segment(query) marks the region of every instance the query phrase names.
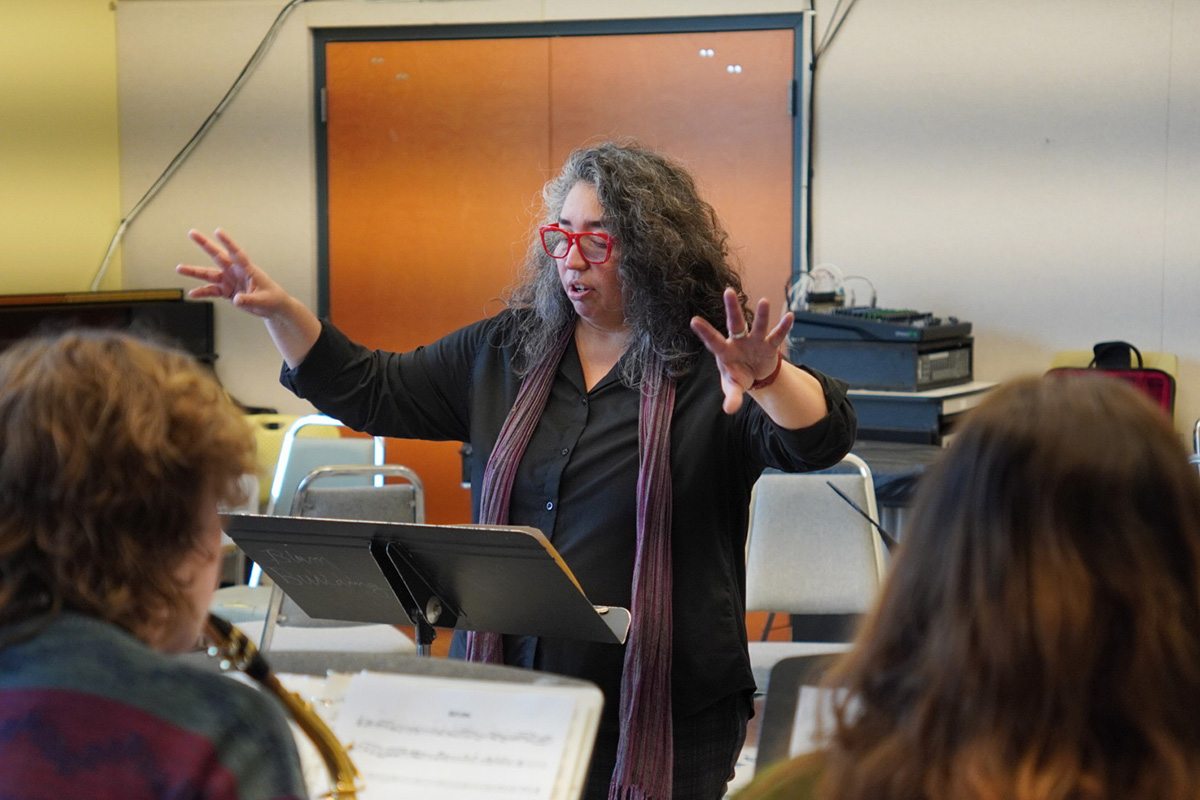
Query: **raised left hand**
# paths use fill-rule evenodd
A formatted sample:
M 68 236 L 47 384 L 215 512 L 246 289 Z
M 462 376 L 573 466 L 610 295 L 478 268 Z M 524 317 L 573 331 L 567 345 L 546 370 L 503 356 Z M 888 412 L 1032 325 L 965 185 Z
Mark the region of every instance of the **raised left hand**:
M 698 316 L 691 318 L 690 327 L 714 356 L 720 375 L 724 399 L 722 407 L 727 414 L 735 413 L 742 405 L 745 393 L 756 380 L 765 379 L 774 372 L 779 362 L 779 350 L 794 322 L 794 315 L 788 311 L 772 329 L 767 330 L 770 313 L 770 302 L 764 298 L 759 300 L 752 325 L 748 327 L 735 291 L 727 287 L 723 295 L 729 337 L 724 335 L 706 320 Z

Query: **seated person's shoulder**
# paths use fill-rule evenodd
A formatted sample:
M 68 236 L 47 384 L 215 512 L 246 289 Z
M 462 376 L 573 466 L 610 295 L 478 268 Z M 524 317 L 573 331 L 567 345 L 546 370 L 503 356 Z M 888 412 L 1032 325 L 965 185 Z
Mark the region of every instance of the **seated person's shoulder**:
M 106 622 L 67 612 L 48 622 L 30 623 L 36 634 L 20 637 L 1 650 L 6 666 L 11 660 L 14 670 L 4 670 L 9 688 L 42 689 L 91 695 L 106 701 L 141 710 L 168 723 L 213 737 L 246 721 L 261 724 L 276 720 L 285 725 L 280 709 L 272 698 L 250 685 L 245 685 L 221 673 L 215 660 L 200 652 L 179 657 L 158 653 L 121 628 Z
M 236 780 L 241 798 L 299 797 L 304 795 L 298 760 L 283 708 L 265 692 L 222 674 L 215 661 L 208 663 L 204 652 L 178 657 L 156 652 L 119 627 L 93 618 L 67 613 L 37 628 L 36 634 L 12 641 L 0 648 L 0 724 L 37 724 L 40 742 L 72 742 L 76 748 L 107 747 L 114 741 L 141 743 L 138 757 L 114 768 L 118 772 L 135 761 L 168 766 L 173 780 L 185 782 Z M 24 760 L 20 780 L 33 780 L 45 770 L 55 771 L 64 751 L 51 746 Z M 111 775 L 87 772 L 76 779 L 98 783 L 111 779 Z M 0 749 L 0 772 L 4 766 L 4 753 Z

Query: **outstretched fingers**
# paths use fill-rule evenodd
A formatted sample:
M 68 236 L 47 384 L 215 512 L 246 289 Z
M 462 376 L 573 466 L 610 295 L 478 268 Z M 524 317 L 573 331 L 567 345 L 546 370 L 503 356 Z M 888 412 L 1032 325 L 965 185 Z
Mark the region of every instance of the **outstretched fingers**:
M 245 266 L 250 265 L 250 259 L 246 253 L 237 242 L 222 229 L 218 228 L 214 233 L 224 246 L 229 258 L 233 263 Z
M 187 293 L 194 298 L 213 298 L 218 297 L 229 299 L 234 305 L 260 315 L 270 304 L 272 298 L 259 296 L 257 292 L 260 282 L 258 273 L 248 256 L 232 238 L 220 228 L 214 231 L 214 239 L 195 229 L 188 231 L 189 238 L 199 246 L 212 261 L 214 266 L 177 265 L 176 273 L 202 281 L 205 285 L 193 288 Z
M 740 339 L 752 334 L 752 329 L 748 327 L 736 292 L 731 288 L 727 287 L 723 293 L 723 298 L 727 327 L 731 339 Z
M 211 283 L 219 281 L 223 273 L 221 269 L 213 267 L 202 266 L 186 264 L 177 264 L 175 269 L 178 274 L 191 278 Z
M 699 316 L 694 316 L 690 322 L 691 329 L 697 336 L 708 350 L 715 355 L 727 343 L 725 335 L 713 326 L 705 319 Z
M 780 320 L 766 336 L 766 342 L 777 348 L 783 345 L 794 324 L 795 318 L 793 312 L 789 311 L 782 316 Z M 769 301 L 764 299 L 760 301 L 758 316 L 765 320 L 769 318 Z
M 201 232 L 195 229 L 191 229 L 188 233 L 189 238 L 198 245 L 213 261 L 219 268 L 224 269 L 232 266 L 233 262 L 226 250 L 210 238 Z
M 181 264 L 176 267 L 176 273 L 188 277 L 197 278 L 203 281 L 209 281 L 203 285 L 191 288 L 187 292 L 187 296 L 194 299 L 215 298 L 222 298 L 226 297 L 225 291 L 219 283 L 219 277 L 211 280 L 198 273 L 201 268 L 197 268 Z
M 715 359 L 720 375 L 724 397 L 723 408 L 726 413 L 735 413 L 743 404 L 744 394 L 760 376 L 764 375 L 777 365 L 780 348 L 784 343 L 794 323 L 794 315 L 788 311 L 774 326 L 770 325 L 771 303 L 764 298 L 758 301 L 753 319 L 748 324 L 737 294 L 732 288 L 726 288 L 722 295 L 728 335 L 724 334 L 703 318 L 695 316 L 690 323 L 691 328 Z

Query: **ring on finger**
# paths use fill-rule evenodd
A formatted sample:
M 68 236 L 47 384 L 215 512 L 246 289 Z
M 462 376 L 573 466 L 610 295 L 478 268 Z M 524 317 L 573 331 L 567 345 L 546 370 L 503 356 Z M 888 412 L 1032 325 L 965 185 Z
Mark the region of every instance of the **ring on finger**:
M 748 336 L 748 330 L 744 330 L 738 333 L 731 333 L 730 336 L 731 339 L 736 340 L 744 338 Z

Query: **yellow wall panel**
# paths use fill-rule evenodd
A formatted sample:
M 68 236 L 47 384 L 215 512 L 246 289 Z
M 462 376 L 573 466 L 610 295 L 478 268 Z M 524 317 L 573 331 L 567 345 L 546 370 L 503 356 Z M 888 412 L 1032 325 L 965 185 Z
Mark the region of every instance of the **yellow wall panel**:
M 108 0 L 0 0 L 0 28 L 5 32 L 0 50 L 0 206 L 0 238 L 5 244 L 0 261 L 0 294 L 88 290 L 120 219 L 116 69 L 115 15 Z M 119 262 L 113 266 L 101 289 L 120 288 Z

